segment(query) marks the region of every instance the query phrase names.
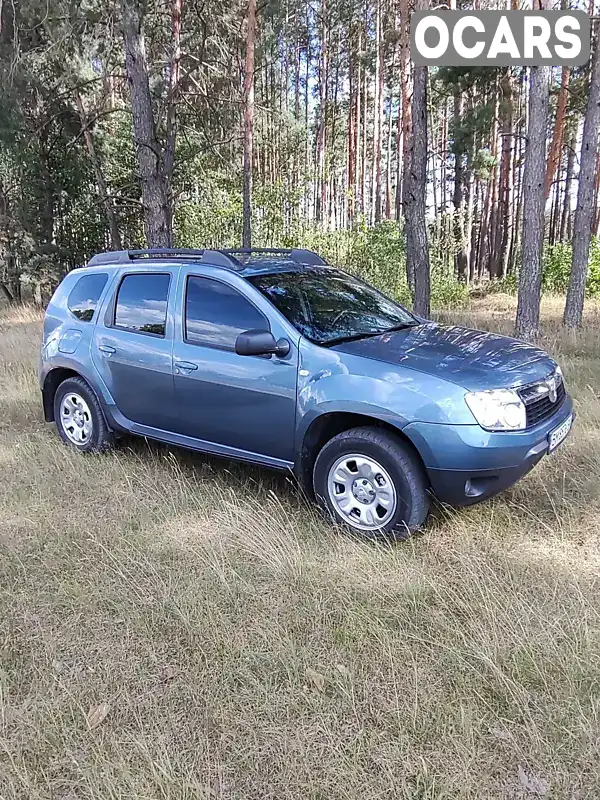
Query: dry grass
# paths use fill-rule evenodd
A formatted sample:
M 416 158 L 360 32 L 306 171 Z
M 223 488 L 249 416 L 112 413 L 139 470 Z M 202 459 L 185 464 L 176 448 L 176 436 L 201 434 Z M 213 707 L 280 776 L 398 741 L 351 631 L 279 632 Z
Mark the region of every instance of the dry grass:
M 600 797 L 600 550 L 600 398 L 600 308 L 590 310 L 582 337 L 572 340 L 559 332 L 559 304 L 549 301 L 544 305 L 548 346 L 563 362 L 580 418 L 571 440 L 516 488 L 495 501 L 437 519 L 423 537 L 392 549 L 356 543 L 326 526 L 281 477 L 139 442 L 99 458 L 71 454 L 41 417 L 36 378 L 39 318 L 30 311 L 3 313 L 0 328 L 0 798 L 122 800 L 252 798 L 340 800 L 545 797 L 572 800 Z M 459 316 L 473 325 L 509 331 L 514 300 L 496 295 Z

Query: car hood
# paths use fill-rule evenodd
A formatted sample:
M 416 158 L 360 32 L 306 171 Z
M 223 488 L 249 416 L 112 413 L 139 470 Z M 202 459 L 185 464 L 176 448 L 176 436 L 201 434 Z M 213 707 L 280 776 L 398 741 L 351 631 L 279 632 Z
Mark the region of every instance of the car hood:
M 518 340 L 497 334 L 429 322 L 395 332 L 339 344 L 332 347 L 335 351 L 373 359 L 445 378 L 470 390 L 505 388 L 527 384 L 545 378 L 555 367 L 555 362 L 542 350 Z

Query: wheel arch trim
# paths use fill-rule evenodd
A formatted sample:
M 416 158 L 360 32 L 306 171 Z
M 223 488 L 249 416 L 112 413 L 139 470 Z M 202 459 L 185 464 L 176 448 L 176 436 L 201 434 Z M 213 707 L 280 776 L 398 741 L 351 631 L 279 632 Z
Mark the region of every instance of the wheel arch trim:
M 305 490 L 312 494 L 312 471 L 318 453 L 326 443 L 337 434 L 355 427 L 374 426 L 387 430 L 412 447 L 422 465 L 425 466 L 422 455 L 417 445 L 405 430 L 408 423 L 400 417 L 390 415 L 388 411 L 372 406 L 363 407 L 353 404 L 347 407 L 328 407 L 311 414 L 306 414 L 298 434 L 295 465 L 294 470 L 298 479 Z

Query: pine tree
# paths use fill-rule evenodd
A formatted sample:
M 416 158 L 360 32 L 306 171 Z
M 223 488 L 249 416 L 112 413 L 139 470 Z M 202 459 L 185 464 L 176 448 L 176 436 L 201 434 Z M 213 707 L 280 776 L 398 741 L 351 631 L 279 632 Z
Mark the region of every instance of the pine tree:
M 546 170 L 546 137 L 539 134 L 546 129 L 548 111 L 550 71 L 548 67 L 531 67 L 530 74 L 529 119 L 523 181 L 523 261 L 519 277 L 519 289 L 515 331 L 518 337 L 528 340 L 535 339 L 539 334 L 539 322 L 542 274 L 542 253 L 544 233 L 544 182 Z
M 581 149 L 578 191 L 573 231 L 573 244 L 571 272 L 564 314 L 564 324 L 571 328 L 581 328 L 584 303 L 585 286 L 588 269 L 588 257 L 595 216 L 595 177 L 600 131 L 600 45 L 596 36 L 589 87 L 587 107 L 584 123 Z

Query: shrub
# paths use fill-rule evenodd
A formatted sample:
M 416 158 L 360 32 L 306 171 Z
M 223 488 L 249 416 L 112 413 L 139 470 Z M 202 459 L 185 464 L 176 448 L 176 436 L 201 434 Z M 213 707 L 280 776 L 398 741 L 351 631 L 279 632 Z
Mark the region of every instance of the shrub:
M 571 266 L 572 248 L 570 243 L 559 243 L 554 245 L 550 245 L 545 248 L 543 262 L 543 275 L 542 282 L 543 290 L 555 293 L 560 293 L 565 291 L 568 285 Z
M 369 228 L 362 219 L 350 229 L 332 231 L 316 224 L 308 225 L 290 215 L 291 229 L 285 232 L 282 209 L 297 208 L 298 199 L 287 195 L 283 188 L 277 192 L 272 188 L 269 193 L 257 191 L 255 195 L 255 211 L 253 223 L 253 243 L 257 246 L 306 247 L 319 253 L 330 263 L 356 275 L 371 283 L 383 292 L 410 307 L 412 302 L 406 276 L 406 247 L 403 226 L 395 221 L 383 221 Z M 180 202 L 176 209 L 175 225 L 177 246 L 185 247 L 222 247 L 233 246 L 241 240 L 241 195 L 231 191 L 225 181 L 205 181 L 201 187 L 195 187 L 186 200 Z M 433 308 L 456 308 L 466 301 L 468 294 L 466 286 L 455 279 L 453 271 L 438 258 L 436 248 L 432 246 L 431 299 Z
M 572 243 L 559 243 L 547 247 L 544 252 L 543 271 L 543 290 L 554 293 L 563 293 L 567 292 L 571 267 L 572 251 Z M 587 279 L 586 284 L 586 295 L 591 296 L 600 296 L 600 241 L 594 237 L 591 244 Z
M 413 303 L 406 276 L 406 251 L 404 231 L 400 224 L 390 221 L 383 221 L 370 228 L 360 224 L 349 230 L 327 231 L 314 227 L 307 228 L 299 234 L 297 239 L 289 242 L 290 246 L 303 246 L 320 253 L 330 263 L 356 275 L 371 283 L 387 295 L 410 307 Z M 465 303 L 468 296 L 467 287 L 456 280 L 451 270 L 433 260 L 431 274 L 431 299 L 433 308 L 455 308 Z

